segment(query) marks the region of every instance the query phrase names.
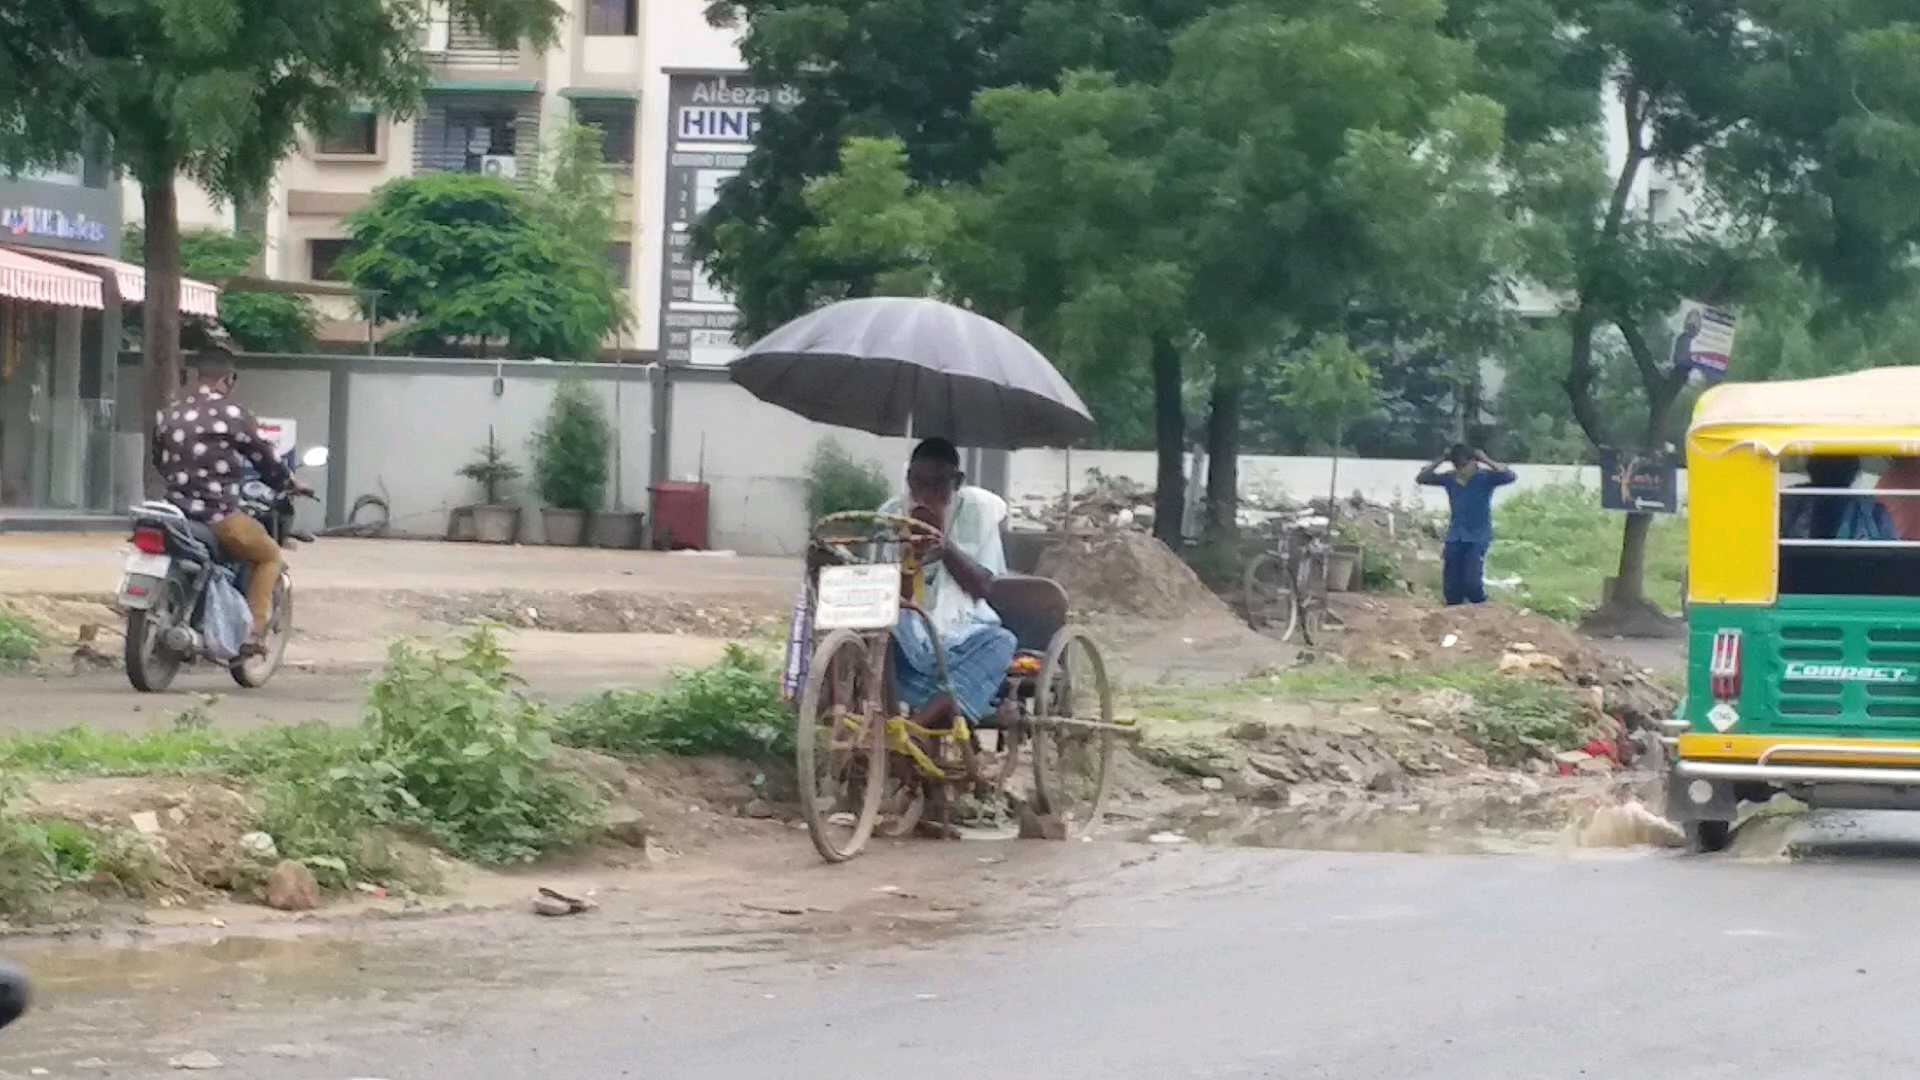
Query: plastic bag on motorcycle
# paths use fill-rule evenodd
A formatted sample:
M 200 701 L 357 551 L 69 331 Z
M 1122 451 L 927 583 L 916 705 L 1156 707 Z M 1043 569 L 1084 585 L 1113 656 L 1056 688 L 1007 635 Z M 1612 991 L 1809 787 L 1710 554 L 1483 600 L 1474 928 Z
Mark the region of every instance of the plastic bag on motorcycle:
M 206 652 L 217 661 L 229 661 L 238 657 L 243 646 L 250 640 L 253 633 L 253 621 L 247 601 L 236 585 L 234 574 L 222 568 L 209 580 L 204 600 L 202 633 Z

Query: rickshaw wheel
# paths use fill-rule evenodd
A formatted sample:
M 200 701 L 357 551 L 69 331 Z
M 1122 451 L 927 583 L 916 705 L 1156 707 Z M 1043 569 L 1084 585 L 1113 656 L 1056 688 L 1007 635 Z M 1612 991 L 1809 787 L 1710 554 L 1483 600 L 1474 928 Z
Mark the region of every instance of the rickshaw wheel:
M 902 777 L 896 772 L 884 785 L 875 833 L 889 839 L 910 836 L 924 816 L 927 801 L 925 785 L 920 776 Z
M 1256 629 L 1275 629 L 1282 641 L 1290 640 L 1298 625 L 1298 606 L 1285 559 L 1272 552 L 1260 556 L 1247 566 L 1243 583 L 1244 599 L 1249 625 Z
M 1688 850 L 1697 853 L 1711 853 L 1723 851 L 1729 845 L 1732 827 L 1730 822 L 1722 821 L 1694 821 L 1686 823 L 1685 830 Z
M 866 640 L 851 630 L 835 630 L 815 651 L 797 718 L 796 761 L 801 809 L 812 841 L 825 861 L 837 863 L 854 857 L 864 846 L 878 822 L 887 775 L 880 679 Z
M 1112 689 L 1099 648 L 1084 630 L 1068 626 L 1057 633 L 1049 646 L 1035 694 L 1036 724 L 1031 736 L 1037 801 L 1042 812 L 1058 816 L 1069 839 L 1090 835 L 1098 830 L 1104 813 L 1116 735 L 1110 731 L 1055 727 L 1046 722 L 1053 718 L 1070 718 L 1113 723 Z

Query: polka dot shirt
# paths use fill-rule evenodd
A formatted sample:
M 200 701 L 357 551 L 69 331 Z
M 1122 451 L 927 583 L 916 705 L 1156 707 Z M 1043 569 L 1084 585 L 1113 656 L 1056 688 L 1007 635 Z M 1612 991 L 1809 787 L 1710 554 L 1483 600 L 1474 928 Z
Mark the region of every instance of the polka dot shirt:
M 275 489 L 286 486 L 292 477 L 261 432 L 251 412 L 208 387 L 202 387 L 157 414 L 152 463 L 166 483 L 168 499 L 191 519 L 212 524 L 238 511 L 240 484 L 255 475 Z

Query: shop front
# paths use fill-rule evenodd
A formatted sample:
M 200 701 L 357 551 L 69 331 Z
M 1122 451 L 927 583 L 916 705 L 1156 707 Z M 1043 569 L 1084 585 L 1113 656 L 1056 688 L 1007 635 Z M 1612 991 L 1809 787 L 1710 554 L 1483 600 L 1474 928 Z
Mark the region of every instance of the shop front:
M 146 298 L 143 268 L 121 260 L 120 189 L 103 168 L 90 164 L 0 182 L 0 526 L 88 514 L 119 513 L 140 484 L 140 459 L 116 433 L 117 376 L 123 306 L 139 305 Z M 185 315 L 214 318 L 219 292 L 207 284 L 183 280 L 180 305 Z M 138 417 L 119 417 L 120 425 L 139 432 Z
M 0 515 L 38 512 L 109 511 L 113 492 L 113 367 L 120 331 L 118 295 L 97 270 L 62 262 L 62 253 L 110 259 L 119 253 L 119 187 L 93 170 L 76 168 L 72 173 L 45 173 L 12 181 L 0 179 Z

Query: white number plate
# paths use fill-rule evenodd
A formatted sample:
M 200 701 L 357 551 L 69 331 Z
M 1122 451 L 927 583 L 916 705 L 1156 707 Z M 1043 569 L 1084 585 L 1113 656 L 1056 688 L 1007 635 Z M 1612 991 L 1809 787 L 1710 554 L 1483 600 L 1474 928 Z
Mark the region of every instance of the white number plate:
M 826 567 L 820 572 L 815 623 L 817 629 L 873 630 L 891 628 L 897 621 L 900 610 L 900 566 L 889 564 Z
M 125 567 L 127 575 L 138 575 L 164 579 L 170 571 L 171 561 L 167 555 L 156 555 L 139 552 L 129 553 Z

